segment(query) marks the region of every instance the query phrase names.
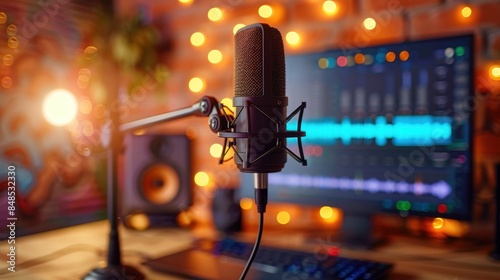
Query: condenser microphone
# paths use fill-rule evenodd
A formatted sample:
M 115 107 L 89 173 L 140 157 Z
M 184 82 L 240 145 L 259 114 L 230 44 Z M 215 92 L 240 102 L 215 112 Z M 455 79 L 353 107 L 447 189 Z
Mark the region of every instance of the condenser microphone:
M 256 23 L 239 29 L 235 34 L 234 87 L 235 94 L 233 101 L 233 105 L 236 109 L 235 117 L 228 131 L 219 132 L 219 136 L 231 139 L 228 146 L 235 151 L 234 160 L 239 170 L 248 173 L 255 173 L 255 189 L 267 188 L 267 173 L 277 172 L 281 171 L 287 160 L 287 154 L 290 154 L 293 158 L 306 165 L 302 150 L 301 137 L 305 135 L 300 129 L 305 102 L 287 117 L 288 98 L 285 94 L 286 87 L 285 76 L 285 56 L 282 38 L 280 33 L 277 29 L 262 23 Z M 286 139 L 290 137 L 297 137 L 300 157 L 286 147 Z M 286 123 L 300 111 L 297 131 L 287 131 Z
M 261 174 L 281 171 L 287 160 L 287 153 L 305 165 L 300 138 L 306 134 L 300 130 L 301 119 L 305 105 L 304 101 L 291 115 L 287 116 L 288 97 L 284 94 L 286 89 L 285 72 L 285 56 L 282 38 L 280 33 L 277 29 L 262 23 L 256 23 L 239 29 L 235 35 L 234 84 L 234 94 L 233 105 L 236 109 L 235 118 L 229 132 L 220 132 L 220 136 L 234 139 L 229 144 L 235 151 L 234 161 L 241 172 Z M 286 148 L 286 140 L 289 136 L 298 138 L 300 157 Z M 287 131 L 286 123 L 300 111 L 297 131 Z
M 283 44 L 280 32 L 266 24 L 257 23 L 241 28 L 235 35 L 234 86 L 234 94 L 233 105 L 236 109 L 235 131 L 251 133 L 250 137 L 235 139 L 239 154 L 234 161 L 241 172 L 261 173 L 278 172 L 283 168 L 287 160 L 286 145 L 286 139 L 275 136 L 286 131 L 286 123 L 288 99 L 285 94 L 285 58 Z
M 288 99 L 285 94 L 285 59 L 283 43 L 280 32 L 266 24 L 257 23 L 239 29 L 235 35 L 234 84 L 235 95 L 233 101 L 233 105 L 236 109 L 235 116 L 227 131 L 218 132 L 220 136 L 225 138 L 223 153 L 220 158 L 222 162 L 226 153 L 226 145 L 234 150 L 234 160 L 240 172 L 254 173 L 255 204 L 260 217 L 258 232 L 255 244 L 240 279 L 244 279 L 257 252 L 262 234 L 263 218 L 267 203 L 268 173 L 281 171 L 287 160 L 287 154 L 289 154 L 306 166 L 300 138 L 306 134 L 300 130 L 305 101 L 291 115 L 287 116 Z M 297 137 L 300 157 L 287 148 L 285 140 L 289 137 Z M 287 131 L 286 123 L 300 111 L 297 131 Z

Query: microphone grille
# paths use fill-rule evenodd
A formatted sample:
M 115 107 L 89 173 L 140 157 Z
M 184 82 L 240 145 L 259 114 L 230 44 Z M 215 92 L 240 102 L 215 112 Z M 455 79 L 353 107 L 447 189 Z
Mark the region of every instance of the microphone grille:
M 276 96 L 285 96 L 285 58 L 282 38 L 280 32 L 275 28 L 270 27 L 265 24 L 255 24 L 241 29 L 235 34 L 235 62 L 234 60 L 235 94 L 236 97 L 249 97 L 262 96 L 266 94 L 266 90 L 271 86 L 272 93 L 267 93 Z M 272 83 L 267 85 L 264 83 Z

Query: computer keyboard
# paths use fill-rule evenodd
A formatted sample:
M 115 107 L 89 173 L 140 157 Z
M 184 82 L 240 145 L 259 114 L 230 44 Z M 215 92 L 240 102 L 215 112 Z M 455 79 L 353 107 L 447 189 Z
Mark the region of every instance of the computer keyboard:
M 394 264 L 375 261 L 341 257 L 337 255 L 338 250 L 327 250 L 324 252 L 310 253 L 299 251 L 271 247 L 261 246 L 253 262 L 253 266 L 259 266 L 259 269 L 280 272 L 281 276 L 279 279 L 347 279 L 351 280 L 364 279 L 385 279 L 389 276 Z M 244 261 L 248 259 L 254 244 L 246 243 L 229 238 L 220 240 L 199 240 L 195 246 L 196 249 L 211 253 L 216 257 L 224 256 Z

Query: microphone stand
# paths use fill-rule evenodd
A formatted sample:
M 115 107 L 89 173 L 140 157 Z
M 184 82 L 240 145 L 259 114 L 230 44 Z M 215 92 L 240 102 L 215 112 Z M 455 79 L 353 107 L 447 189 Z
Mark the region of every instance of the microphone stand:
M 119 116 L 115 113 L 111 113 L 109 123 L 104 127 L 102 141 L 104 145 L 108 149 L 107 168 L 107 174 L 108 198 L 107 202 L 108 220 L 110 227 L 107 257 L 107 266 L 94 269 L 81 279 L 86 280 L 123 280 L 127 279 L 136 280 L 142 280 L 146 278 L 140 271 L 133 267 L 122 264 L 119 233 L 119 225 L 117 195 L 118 190 L 117 171 L 117 159 L 122 146 L 122 134 L 128 132 L 160 123 L 192 115 L 197 116 L 210 116 L 209 126 L 214 133 L 228 128 L 232 118 L 220 106 L 216 99 L 212 97 L 205 96 L 198 102 L 189 107 L 123 124 L 119 125 Z

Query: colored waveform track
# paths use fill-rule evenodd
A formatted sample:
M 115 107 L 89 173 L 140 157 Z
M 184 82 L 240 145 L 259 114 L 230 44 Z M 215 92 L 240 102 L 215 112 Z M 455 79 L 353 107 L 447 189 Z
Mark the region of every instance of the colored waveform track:
M 306 132 L 306 136 L 303 141 L 306 143 L 321 144 L 334 144 L 339 140 L 345 145 L 350 145 L 353 140 L 366 140 L 373 141 L 379 146 L 385 146 L 390 138 L 394 146 L 429 146 L 438 144 L 443 145 L 451 143 L 452 131 L 452 117 L 424 115 L 413 116 L 394 116 L 391 124 L 387 122 L 386 117 L 379 116 L 374 119 L 360 123 L 352 122 L 349 117 L 344 117 L 339 121 L 335 119 L 307 120 L 302 122 L 302 130 Z M 295 127 L 297 123 L 289 123 L 290 127 Z
M 452 191 L 451 186 L 446 182 L 441 180 L 430 184 L 419 182 L 410 183 L 403 181 L 397 182 L 389 180 L 379 180 L 375 178 L 353 178 L 341 177 L 341 178 L 326 176 L 318 176 L 294 174 L 276 173 L 269 173 L 269 183 L 276 185 L 285 185 L 291 187 L 318 188 L 346 190 L 347 191 L 365 191 L 371 193 L 385 193 L 402 194 L 425 195 L 431 195 L 440 199 L 446 198 Z

